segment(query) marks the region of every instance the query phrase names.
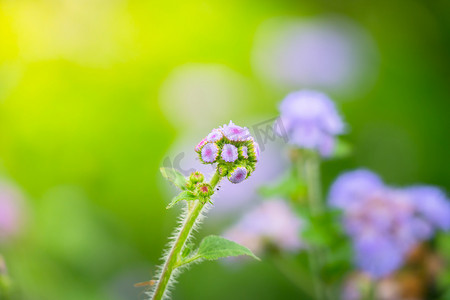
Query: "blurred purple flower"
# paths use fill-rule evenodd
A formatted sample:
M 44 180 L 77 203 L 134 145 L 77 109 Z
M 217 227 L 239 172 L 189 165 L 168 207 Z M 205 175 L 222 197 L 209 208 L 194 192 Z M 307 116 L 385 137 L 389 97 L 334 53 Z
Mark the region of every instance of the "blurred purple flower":
M 177 128 L 180 136 L 184 136 L 189 132 L 197 132 L 208 131 L 217 125 L 217 120 L 225 120 L 230 116 L 243 109 L 248 102 L 248 99 L 254 97 L 254 92 L 252 86 L 244 76 L 224 65 L 218 64 L 188 63 L 174 68 L 161 85 L 159 96 L 159 107 L 169 122 Z M 220 109 L 218 109 L 218 103 L 220 103 Z
M 381 179 L 375 174 L 367 170 L 355 170 L 357 171 L 348 172 L 343 174 L 338 177 L 330 189 L 329 202 L 331 205 L 339 208 L 346 208 L 354 203 L 356 204 L 369 193 L 373 193 L 381 189 L 384 185 Z
M 241 244 L 247 247 L 257 254 L 263 252 L 266 243 L 270 243 L 278 247 L 283 250 L 290 251 L 296 251 L 302 248 L 303 244 L 300 239 L 300 233 L 303 222 L 294 214 L 292 210 L 286 202 L 279 200 L 270 201 L 264 202 L 248 213 L 236 224 L 224 233 L 224 237 Z
M 415 187 L 403 189 L 393 188 L 385 185 L 377 175 L 367 170 L 356 170 L 341 175 L 331 187 L 329 197 L 329 204 L 343 210 L 343 224 L 346 231 L 352 239 L 356 255 L 355 259 L 358 267 L 376 278 L 385 277 L 403 265 L 406 254 L 420 242 L 432 237 L 434 233 L 432 224 L 441 229 L 448 229 L 447 224 L 450 214 L 450 205 L 445 196 L 439 189 L 428 187 Z
M 387 277 L 377 281 L 376 286 L 373 286 L 373 279 L 365 273 L 359 272 L 355 272 L 350 275 L 344 283 L 342 293 L 341 300 L 362 300 L 367 298 L 368 291 L 375 287 L 375 299 L 380 300 L 407 300 L 405 299 L 398 281 L 397 281 L 392 277 Z M 408 299 L 413 300 L 409 296 Z
M 361 269 L 370 274 L 376 278 L 380 278 L 390 274 L 403 265 L 404 255 L 402 250 L 393 239 L 388 236 L 378 235 L 376 234 L 372 236 L 365 236 L 357 238 L 354 242 L 354 246 L 356 257 L 355 256 L 356 265 Z
M 419 212 L 433 225 L 440 229 L 445 230 L 450 230 L 450 203 L 443 192 L 439 189 L 435 187 L 429 186 L 414 186 L 407 189 L 411 196 Z
M 361 92 L 370 85 L 376 72 L 377 58 L 376 48 L 370 36 L 359 25 L 344 17 L 329 16 L 305 19 L 280 17 L 267 20 L 260 28 L 257 33 L 253 50 L 252 60 L 254 71 L 269 83 L 277 87 L 293 89 L 303 87 L 332 91 L 338 93 L 351 94 Z
M 338 113 L 333 102 L 326 94 L 311 90 L 303 90 L 296 92 L 290 93 L 281 103 L 279 107 L 281 121 L 291 144 L 295 145 L 301 148 L 313 149 L 317 150 L 324 156 L 330 156 L 334 148 L 334 136 L 344 133 L 344 124 L 341 117 Z M 284 133 L 279 132 L 280 136 Z

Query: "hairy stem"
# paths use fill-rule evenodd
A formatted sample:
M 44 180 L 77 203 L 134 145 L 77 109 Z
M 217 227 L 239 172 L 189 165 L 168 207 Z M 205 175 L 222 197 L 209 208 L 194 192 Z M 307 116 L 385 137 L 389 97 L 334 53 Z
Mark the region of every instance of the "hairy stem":
M 200 214 L 206 202 L 204 203 L 198 200 L 194 200 L 196 201 L 189 207 L 187 212 L 186 217 L 178 234 L 172 246 L 164 264 L 161 274 L 154 291 L 152 299 L 157 300 L 163 299 L 166 290 L 173 272 L 177 267 L 178 262 L 180 258 L 180 253 L 181 253 Z M 221 178 L 216 172 L 209 183 L 213 189 L 217 185 Z

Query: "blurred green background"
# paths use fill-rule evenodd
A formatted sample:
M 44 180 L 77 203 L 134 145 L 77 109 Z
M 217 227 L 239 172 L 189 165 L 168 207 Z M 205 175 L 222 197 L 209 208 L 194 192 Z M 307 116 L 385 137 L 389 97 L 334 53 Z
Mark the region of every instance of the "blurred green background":
M 290 91 L 304 86 L 270 85 L 255 65 L 255 46 L 265 24 L 275 19 L 304 20 L 334 18 L 345 19 L 359 29 L 370 42 L 369 61 L 359 64 L 371 64 L 362 71 L 368 77 L 364 84 L 343 89 L 324 88 L 336 102 L 350 128 L 345 139 L 354 145 L 354 155 L 345 159 L 326 162 L 323 167 L 324 190 L 342 170 L 363 166 L 378 172 L 390 184 L 403 185 L 421 182 L 440 186 L 450 191 L 450 2 L 445 0 L 350 1 L 235 1 L 33 0 L 0 0 L 0 176 L 21 190 L 24 200 L 22 234 L 0 244 L 0 252 L 4 254 L 9 270 L 22 299 L 138 299 L 143 289 L 133 288 L 134 283 L 150 279 L 169 235 L 174 227 L 178 211 L 165 211 L 169 198 L 159 174 L 159 168 L 172 145 L 184 137 L 191 148 L 213 127 L 232 120 L 240 125 L 247 126 L 277 116 L 277 103 Z M 173 299 L 300 299 L 300 294 L 270 263 L 262 261 L 233 266 L 212 262 L 194 266 L 180 277 Z M 223 224 L 237 218 L 238 214 L 231 214 L 221 221 L 202 229 L 200 235 L 223 232 Z

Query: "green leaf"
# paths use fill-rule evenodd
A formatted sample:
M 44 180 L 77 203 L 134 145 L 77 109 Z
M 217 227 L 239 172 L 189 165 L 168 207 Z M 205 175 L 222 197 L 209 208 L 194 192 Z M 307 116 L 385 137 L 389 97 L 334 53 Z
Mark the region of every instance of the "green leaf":
M 186 186 L 187 180 L 178 170 L 171 168 L 160 168 L 161 174 L 162 172 L 163 177 L 171 182 L 176 186 L 182 190 L 187 190 Z
M 200 244 L 196 256 L 208 260 L 215 260 L 226 257 L 246 255 L 254 258 L 257 260 L 261 260 L 256 256 L 246 247 L 224 238 L 219 236 L 211 235 L 204 238 Z
M 175 197 L 174 197 L 170 203 L 166 208 L 167 209 L 171 208 L 172 207 L 177 203 L 180 201 L 184 200 L 189 201 L 196 200 L 197 198 L 197 196 L 190 191 L 184 191 L 180 193 Z

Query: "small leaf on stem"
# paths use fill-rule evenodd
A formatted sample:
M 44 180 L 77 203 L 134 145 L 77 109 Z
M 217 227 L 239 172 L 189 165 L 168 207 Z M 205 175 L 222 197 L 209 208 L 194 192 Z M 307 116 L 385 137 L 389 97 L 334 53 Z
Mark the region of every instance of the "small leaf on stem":
M 161 174 L 162 172 L 163 177 L 171 182 L 176 186 L 182 190 L 186 190 L 187 188 L 186 186 L 187 180 L 178 170 L 171 168 L 160 168 Z
M 192 201 L 197 199 L 197 196 L 190 191 L 184 191 L 180 193 L 175 197 L 174 197 L 170 203 L 166 208 L 166 209 L 170 209 L 172 207 L 177 203 L 180 201 L 184 200 L 188 201 Z
M 254 258 L 257 260 L 261 260 L 256 256 L 246 247 L 224 238 L 219 236 L 211 235 L 204 238 L 200 244 L 196 256 L 203 259 L 212 260 L 216 260 L 220 258 L 235 256 L 246 255 Z

